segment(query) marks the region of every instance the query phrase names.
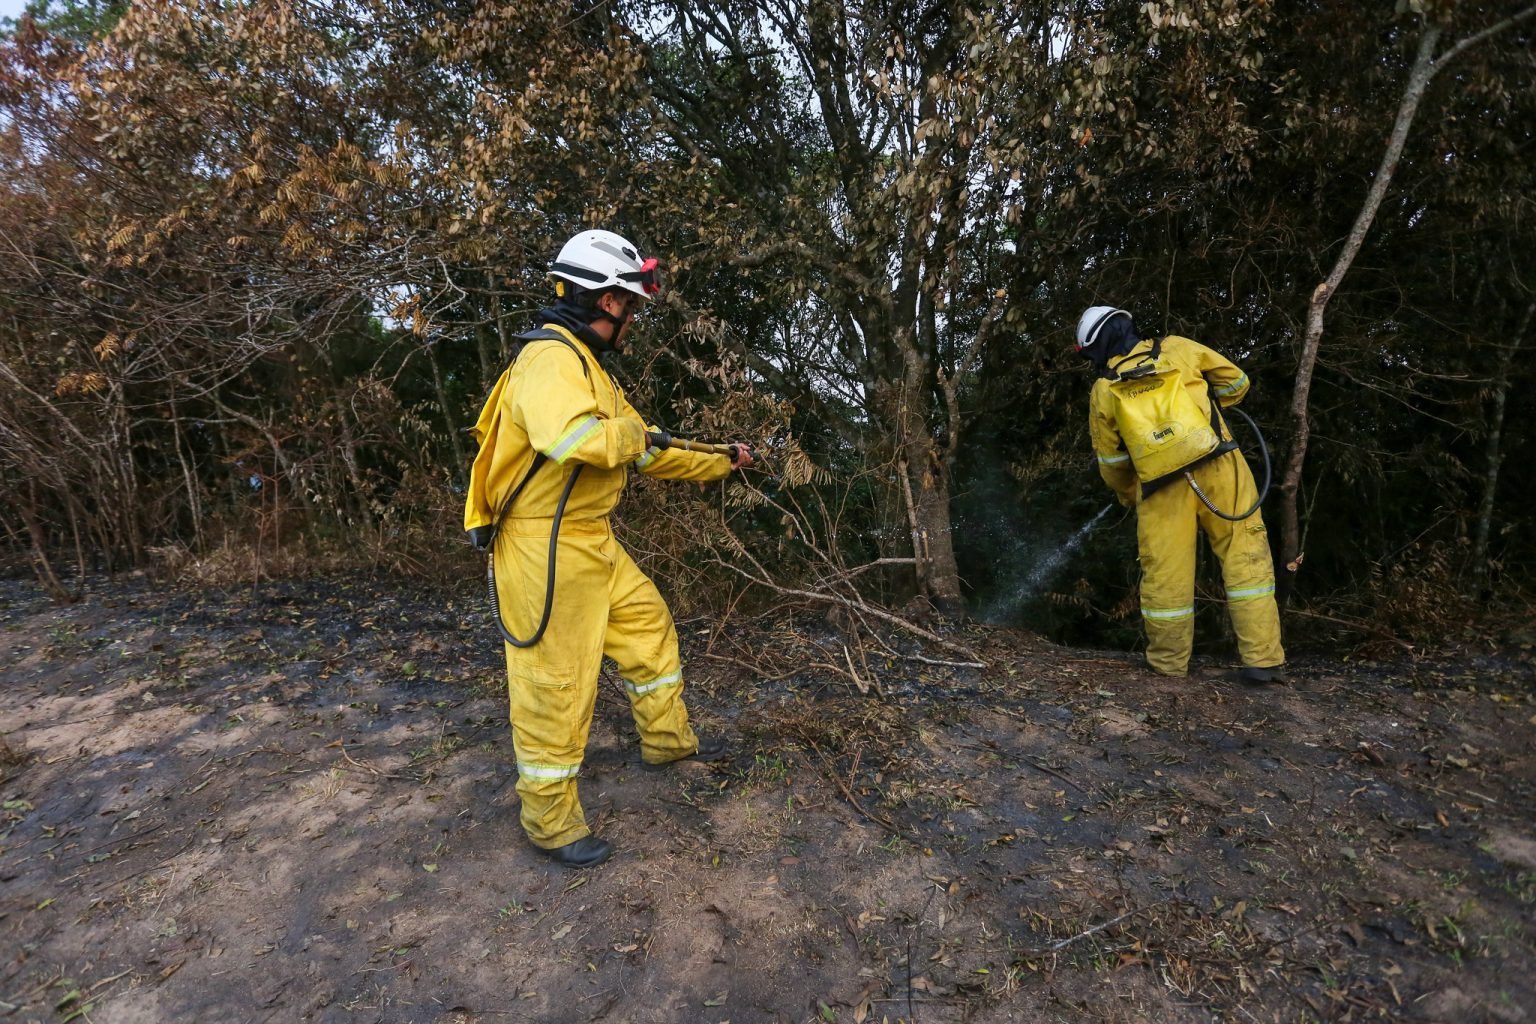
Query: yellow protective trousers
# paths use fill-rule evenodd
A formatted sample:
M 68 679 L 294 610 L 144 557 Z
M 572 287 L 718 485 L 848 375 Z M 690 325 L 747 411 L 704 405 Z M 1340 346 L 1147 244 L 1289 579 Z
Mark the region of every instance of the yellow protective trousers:
M 548 630 L 539 643 L 525 650 L 505 644 L 509 676 L 510 711 L 523 825 L 534 845 L 552 850 L 590 834 L 578 796 L 577 783 L 595 706 L 601 657 L 615 660 L 625 684 L 646 763 L 665 763 L 694 753 L 699 748 L 684 706 L 677 632 L 660 592 L 613 536 L 606 518 L 562 521 L 558 545 L 555 594 Z M 496 540 L 495 563 L 502 616 L 514 635 L 531 636 L 537 625 L 545 602 L 550 518 L 507 518 Z
M 1203 533 L 1222 566 L 1227 606 L 1244 666 L 1271 667 L 1284 663 L 1272 559 L 1265 528 L 1260 512 L 1238 523 L 1214 515 L 1198 498 L 1186 481 L 1179 478 L 1137 501 L 1138 542 L 1142 570 L 1141 607 L 1148 641 L 1147 660 L 1156 671 L 1170 675 L 1185 675 L 1193 644 L 1197 530 Z M 1215 506 L 1233 515 L 1251 507 L 1257 495 L 1251 471 L 1239 452 L 1234 451 L 1195 468 L 1192 475 Z

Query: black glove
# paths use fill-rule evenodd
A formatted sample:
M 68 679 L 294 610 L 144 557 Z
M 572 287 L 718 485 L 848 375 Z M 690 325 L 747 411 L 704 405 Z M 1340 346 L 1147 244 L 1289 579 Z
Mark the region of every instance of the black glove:
M 485 551 L 489 549 L 495 536 L 495 527 L 488 525 L 468 529 L 469 540 L 476 550 Z
M 672 441 L 672 437 L 670 433 L 664 430 L 659 429 L 655 430 L 648 430 L 646 433 L 646 442 L 648 448 L 653 448 L 664 449 L 670 447 Z

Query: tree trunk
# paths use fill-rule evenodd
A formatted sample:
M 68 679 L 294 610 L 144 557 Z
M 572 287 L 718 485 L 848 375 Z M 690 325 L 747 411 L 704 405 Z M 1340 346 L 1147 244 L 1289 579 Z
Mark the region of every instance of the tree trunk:
M 1475 531 L 1472 558 L 1475 593 L 1478 600 L 1486 601 L 1490 599 L 1488 553 L 1496 490 L 1503 457 L 1502 445 L 1502 431 L 1510 382 L 1510 370 L 1536 312 L 1536 302 L 1528 306 L 1513 340 L 1502 351 L 1494 382 L 1493 400 L 1486 446 L 1486 471 Z
M 203 514 L 200 483 L 187 456 L 179 411 L 175 401 L 173 390 L 168 402 L 171 413 L 171 421 L 175 451 L 182 473 L 188 497 L 188 507 L 192 518 L 193 540 L 193 548 L 200 554 L 204 551 Z
M 1281 603 L 1290 597 L 1304 554 L 1301 545 L 1299 492 L 1310 435 L 1309 395 L 1324 323 L 1324 310 L 1357 256 L 1389 186 L 1423 95 L 1432 77 L 1467 50 L 1536 15 L 1535 3 L 1461 40 L 1437 58 L 1433 56 L 1443 29 L 1434 23 L 1426 27 L 1406 83 L 1389 140 L 1378 170 L 1343 248 L 1327 278 L 1316 287 L 1312 294 L 1290 411 L 1293 430 L 1293 441 L 1280 483 L 1282 500 L 1280 509 L 1281 563 L 1285 570 L 1279 577 Z
M 900 338 L 899 345 L 905 365 L 902 386 L 891 393 L 897 404 L 894 420 L 898 427 L 899 465 L 904 477 L 902 483 L 913 533 L 913 555 L 918 567 L 917 578 L 927 598 L 944 614 L 963 615 L 965 608 L 953 543 L 950 510 L 949 477 L 932 435 L 925 384 L 929 364 L 915 345 L 910 332 Z
M 500 372 L 496 368 L 496 360 L 491 348 L 491 324 L 483 318 L 473 326 L 475 335 L 482 382 L 494 381 Z M 495 320 L 498 333 L 500 328 L 499 303 L 495 294 L 496 288 L 496 281 L 494 272 L 487 272 L 486 279 L 488 290 L 490 316 Z
M 427 355 L 431 367 L 434 390 L 453 451 L 455 463 L 454 479 L 462 484 L 465 480 L 469 465 L 469 457 L 466 452 L 456 416 L 450 405 L 444 384 L 437 354 L 437 344 L 428 344 Z
M 953 543 L 950 510 L 949 482 L 932 443 L 925 438 L 918 443 L 905 445 L 906 463 L 914 499 L 912 513 L 916 526 L 916 540 L 922 548 L 913 554 L 922 564 L 929 598 L 940 611 L 950 615 L 963 615 L 965 608 Z
M 1422 96 L 1434 70 L 1433 54 L 1442 29 L 1432 24 L 1424 31 L 1399 107 L 1388 145 L 1364 202 L 1329 275 L 1312 293 L 1290 410 L 1293 439 L 1280 483 L 1281 501 L 1280 511 L 1281 563 L 1285 570 L 1280 577 L 1282 600 L 1289 597 L 1304 556 L 1301 546 L 1299 491 L 1310 435 L 1309 396 L 1324 324 L 1324 309 L 1353 263 L 1376 216 L 1394 174 Z
M 488 393 L 498 376 L 511 362 L 511 347 L 510 332 L 507 322 L 507 318 L 503 315 L 501 293 L 495 288 L 493 280 L 491 296 L 491 314 L 494 320 L 497 334 L 499 357 L 497 368 L 482 381 L 482 390 Z
M 119 524 L 120 542 L 125 548 L 127 566 L 133 566 L 142 563 L 144 544 L 137 488 L 138 480 L 137 468 L 134 462 L 132 429 L 124 386 L 119 382 L 114 382 L 109 390 L 112 403 L 113 451 L 108 455 L 114 470 L 116 494 L 109 499 L 116 505 L 115 516 L 109 516 L 105 509 L 97 512 L 104 520 L 115 518 Z M 113 559 L 111 565 L 115 568 L 117 560 Z
M 374 519 L 369 506 L 370 497 L 361 473 L 357 457 L 357 443 L 345 407 L 338 406 L 337 411 L 337 418 L 340 428 L 343 462 L 354 498 L 352 506 L 362 526 L 371 531 L 374 525 Z
M 35 573 L 53 600 L 57 602 L 71 602 L 76 599 L 57 577 L 48 555 L 48 543 L 46 533 L 37 517 L 37 497 L 35 485 L 29 485 L 27 501 L 14 503 L 22 515 L 28 533 L 33 555 Z M 83 574 L 79 583 L 83 591 L 84 579 Z

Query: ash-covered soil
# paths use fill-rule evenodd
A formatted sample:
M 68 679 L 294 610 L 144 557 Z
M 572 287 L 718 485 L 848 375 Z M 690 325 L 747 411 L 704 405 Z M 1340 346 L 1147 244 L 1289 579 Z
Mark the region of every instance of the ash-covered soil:
M 0 815 L 0 1019 L 21 1021 L 652 1022 L 1254 1021 L 1357 1020 L 1536 1022 L 1536 674 L 1528 648 L 1386 662 L 1300 657 L 1287 687 L 1242 689 L 1212 662 L 1181 682 L 1142 674 L 1131 656 L 1065 649 L 1017 632 L 974 627 L 949 634 L 987 659 L 984 671 L 936 664 L 953 653 L 895 645 L 931 661 L 843 651 L 824 623 L 767 618 L 718 634 L 710 622 L 681 623 L 694 720 L 734 739 L 729 762 L 642 771 L 618 681 L 605 676 L 581 791 L 597 830 L 619 848 L 607 866 L 581 873 L 558 868 L 529 850 L 519 826 L 499 649 L 477 599 L 398 581 L 337 578 L 216 590 L 113 582 L 74 606 L 54 606 L 30 583 L 0 582 Z

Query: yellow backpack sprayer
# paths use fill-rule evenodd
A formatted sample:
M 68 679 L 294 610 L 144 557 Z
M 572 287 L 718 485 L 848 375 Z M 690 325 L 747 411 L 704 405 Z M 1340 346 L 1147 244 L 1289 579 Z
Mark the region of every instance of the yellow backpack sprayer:
M 1202 414 L 1180 368 L 1161 358 L 1162 339 L 1157 340 L 1126 369 L 1124 360 L 1113 369 L 1106 365 L 1102 374 L 1110 383 L 1115 423 L 1140 482 L 1143 497 L 1182 476 L 1202 503 L 1214 514 L 1231 522 L 1250 518 L 1261 506 L 1271 484 L 1271 460 L 1262 434 L 1253 419 L 1235 406 L 1227 407 L 1248 423 L 1258 443 L 1264 466 L 1264 481 L 1252 506 L 1239 513 L 1229 513 L 1214 506 L 1192 475 L 1195 468 L 1241 447 L 1226 430 L 1220 405 L 1214 390 L 1209 390 L 1210 406 L 1209 418 Z

